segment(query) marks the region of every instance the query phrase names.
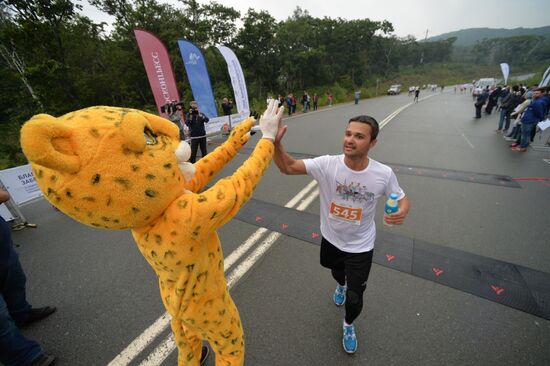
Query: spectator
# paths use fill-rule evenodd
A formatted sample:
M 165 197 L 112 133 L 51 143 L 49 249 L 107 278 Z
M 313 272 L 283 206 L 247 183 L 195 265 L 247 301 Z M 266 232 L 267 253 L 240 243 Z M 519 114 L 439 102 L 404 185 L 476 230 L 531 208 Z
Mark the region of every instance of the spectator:
M 518 85 L 513 85 L 512 90 L 502 102 L 501 107 L 501 112 L 498 127 L 496 131 L 498 133 L 507 133 L 510 123 L 510 114 L 518 105 L 522 103 L 524 99 L 520 94 L 520 89 Z
M 287 97 L 286 100 L 287 105 L 288 109 L 288 115 L 291 116 L 293 112 L 292 103 L 293 105 L 293 96 L 291 92 Z
M 230 116 L 232 113 L 233 103 L 232 99 L 224 98 L 223 97 L 222 104 L 222 108 L 224 116 Z
M 191 138 L 191 156 L 188 162 L 195 163 L 198 149 L 200 147 L 202 157 L 207 156 L 207 144 L 206 137 L 205 124 L 209 121 L 208 117 L 199 111 L 198 104 L 195 100 L 190 103 L 190 108 L 186 115 L 186 124 L 189 129 Z
M 418 86 L 415 89 L 414 93 L 414 97 L 413 102 L 418 102 L 420 90 Z
M 499 109 L 502 104 L 503 100 L 509 95 L 510 91 L 510 87 L 507 85 L 505 85 L 502 89 L 499 96 L 498 97 L 497 101 L 497 105 Z
M 490 115 L 492 113 L 492 109 L 496 106 L 498 98 L 501 92 L 502 89 L 499 85 L 497 88 L 492 91 L 489 95 L 488 101 L 487 105 L 485 109 L 485 112 Z
M 26 299 L 26 278 L 17 254 L 14 250 L 9 226 L 1 216 L 0 219 L 0 289 L 1 293 L 0 300 L 0 362 L 6 366 L 48 366 L 53 364 L 56 358 L 52 355 L 43 352 L 42 348 L 38 343 L 23 336 L 19 329 L 47 317 L 56 311 L 55 307 L 32 308 Z M 0 204 L 11 199 L 9 193 L 0 189 Z
M 520 145 L 512 148 L 513 151 L 523 152 L 527 151 L 527 147 L 528 147 L 532 137 L 532 132 L 535 128 L 538 122 L 542 121 L 544 118 L 547 105 L 546 98 L 543 97 L 543 92 L 540 87 L 533 91 L 533 100 L 526 108 L 521 118 L 521 140 Z
M 313 109 L 314 111 L 317 110 L 318 106 L 318 96 L 315 92 L 314 94 L 313 97 Z
M 305 90 L 303 96 L 302 94 L 301 103 L 303 106 L 303 112 L 305 113 L 308 111 L 309 107 L 309 101 L 310 99 L 308 94 Z
M 329 93 L 327 97 L 328 106 L 330 106 L 328 107 L 332 106 L 333 101 L 333 97 L 331 93 Z
M 488 88 L 486 88 L 477 96 L 475 104 L 475 109 L 476 113 L 474 118 L 478 119 L 481 118 L 481 110 L 483 106 L 486 102 L 488 98 L 489 94 L 488 92 Z
M 355 104 L 358 104 L 360 97 L 361 92 L 359 91 L 355 91 L 354 94 L 354 98 Z
M 521 136 L 521 118 L 524 111 L 531 102 L 532 100 L 532 92 L 528 92 L 524 95 L 526 95 L 526 100 L 515 108 L 515 109 L 511 114 L 512 117 L 515 117 L 515 120 L 512 129 L 509 134 L 504 136 L 505 141 L 516 141 L 509 146 L 511 147 L 515 147 L 519 145 Z

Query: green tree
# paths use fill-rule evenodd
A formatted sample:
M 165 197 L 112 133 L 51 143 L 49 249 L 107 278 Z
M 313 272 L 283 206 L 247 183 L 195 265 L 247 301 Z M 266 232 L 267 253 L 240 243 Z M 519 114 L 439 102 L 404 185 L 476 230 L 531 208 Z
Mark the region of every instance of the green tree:
M 249 85 L 254 85 L 255 94 L 260 100 L 266 96 L 262 94 L 267 90 L 272 90 L 276 82 L 279 70 L 276 46 L 276 35 L 278 31 L 278 25 L 275 19 L 268 13 L 264 11 L 257 12 L 253 9 L 249 9 L 246 15 L 242 18 L 243 26 L 234 40 L 234 50 L 238 57 L 246 74 Z

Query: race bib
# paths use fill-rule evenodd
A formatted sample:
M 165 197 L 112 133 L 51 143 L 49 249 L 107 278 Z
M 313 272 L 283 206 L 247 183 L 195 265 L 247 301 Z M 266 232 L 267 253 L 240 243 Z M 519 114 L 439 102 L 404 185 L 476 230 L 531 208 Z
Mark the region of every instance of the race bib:
M 361 220 L 362 216 L 362 208 L 344 206 L 331 202 L 329 213 L 330 218 L 350 223 L 354 225 L 360 225 Z

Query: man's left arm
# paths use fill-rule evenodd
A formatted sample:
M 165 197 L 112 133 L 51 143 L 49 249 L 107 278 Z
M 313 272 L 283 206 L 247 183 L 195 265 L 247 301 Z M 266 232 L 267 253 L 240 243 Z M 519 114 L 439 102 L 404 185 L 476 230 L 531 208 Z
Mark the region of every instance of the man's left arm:
M 398 225 L 403 224 L 405 219 L 408 214 L 410 207 L 410 202 L 407 196 L 406 196 L 399 200 L 398 201 L 398 207 L 399 207 L 398 211 L 392 214 L 385 214 L 384 219 L 387 224 Z

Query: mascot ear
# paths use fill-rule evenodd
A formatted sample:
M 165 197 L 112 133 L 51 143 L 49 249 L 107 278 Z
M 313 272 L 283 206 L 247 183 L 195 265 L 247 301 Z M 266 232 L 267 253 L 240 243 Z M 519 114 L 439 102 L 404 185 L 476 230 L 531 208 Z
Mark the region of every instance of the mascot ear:
M 134 152 L 142 153 L 146 147 L 146 138 L 149 134 L 160 135 L 166 135 L 172 138 L 177 138 L 179 141 L 179 129 L 175 124 L 165 119 L 142 111 L 133 110 L 127 113 L 121 122 L 120 127 L 121 133 L 124 138 L 124 147 Z
M 80 167 L 80 160 L 78 156 L 74 154 L 71 139 L 73 132 L 71 128 L 60 122 L 55 118 L 46 114 L 39 114 L 24 124 L 21 130 L 21 145 L 24 153 L 30 162 L 38 164 L 48 168 L 67 173 L 75 173 L 79 171 Z

